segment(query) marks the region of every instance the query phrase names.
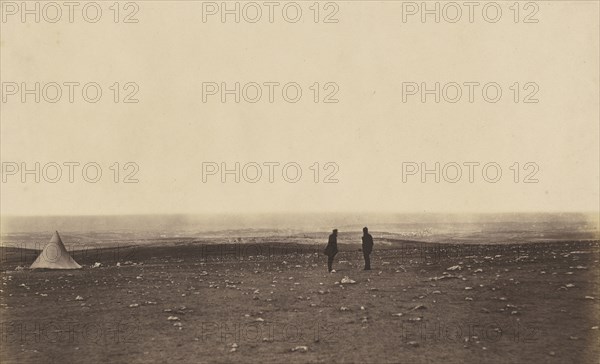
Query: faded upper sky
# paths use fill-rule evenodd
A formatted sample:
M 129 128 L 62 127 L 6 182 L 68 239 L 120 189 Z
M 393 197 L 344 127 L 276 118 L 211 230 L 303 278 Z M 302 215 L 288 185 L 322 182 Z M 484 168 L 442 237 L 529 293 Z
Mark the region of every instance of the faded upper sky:
M 0 41 L 2 93 L 1 114 L 2 214 L 87 214 L 340 211 L 399 212 L 598 211 L 599 201 L 599 38 L 598 1 L 537 2 L 540 8 L 509 8 L 514 2 L 500 2 L 502 14 L 495 24 L 482 17 L 485 1 L 473 9 L 473 24 L 468 19 L 469 8 L 462 8 L 462 19 L 452 24 L 456 9 L 440 7 L 440 23 L 434 23 L 432 14 L 421 22 L 419 9 L 391 1 L 321 3 L 316 24 L 314 2 L 296 2 L 303 11 L 299 22 L 286 21 L 282 14 L 285 2 L 273 7 L 273 23 L 269 22 L 268 8 L 261 6 L 262 16 L 255 24 L 244 20 L 257 17 L 256 9 L 240 7 L 240 23 L 235 23 L 231 14 L 221 23 L 219 9 L 196 1 L 139 1 L 136 7 L 113 9 L 101 1 L 102 14 L 96 24 L 82 18 L 83 1 L 73 12 L 74 22 L 69 24 L 67 7 L 56 24 L 44 20 L 57 18 L 56 9 L 41 7 L 40 24 L 30 14 L 22 24 L 20 9 L 3 4 Z M 203 102 L 203 82 L 226 83 L 229 89 L 239 82 L 241 103 L 234 103 L 232 93 L 224 104 L 218 89 Z M 241 162 L 239 184 L 232 175 L 222 184 L 219 173 L 203 177 L 203 162 L 227 163 L 229 169 Z M 403 162 L 420 168 L 423 161 L 430 170 L 440 162 L 440 180 L 437 184 L 432 173 L 423 184 L 420 171 L 403 177 Z M 81 96 L 82 85 L 95 81 L 103 91 L 98 103 L 87 103 Z M 298 183 L 287 182 L 282 175 L 282 165 L 295 161 L 303 170 Z M 85 182 L 81 166 L 96 161 L 103 171 L 98 183 Z M 495 162 L 503 171 L 497 183 L 487 182 L 482 175 L 482 165 Z M 287 102 L 282 95 L 282 86 L 294 81 L 303 93 L 297 103 Z M 432 88 L 439 81 L 441 102 L 436 103 L 432 93 L 423 104 L 420 92 L 407 82 Z M 34 183 L 35 172 L 21 182 L 21 161 L 30 169 L 40 162 L 40 183 Z M 125 162 L 136 162 L 138 183 L 124 184 L 123 179 L 134 167 L 124 170 Z M 34 103 L 35 95 L 22 92 L 22 81 L 28 89 L 40 82 L 40 103 Z M 483 99 L 482 86 L 489 83 L 487 98 L 494 98 L 497 86 L 503 93 L 496 104 Z M 128 81 L 137 84 L 136 103 L 122 102 L 136 87 L 123 88 Z M 262 96 L 256 104 L 244 101 L 257 96 L 251 81 L 261 85 Z M 66 162 L 80 162 L 70 184 Z M 66 82 L 79 82 L 70 104 Z M 56 176 L 55 162 L 62 166 L 62 175 L 56 184 L 45 181 Z M 270 104 L 266 82 L 278 82 Z M 466 82 L 478 82 L 470 104 Z M 255 162 L 262 167 L 262 178 L 256 183 L 247 182 L 256 176 Z M 270 184 L 266 162 L 278 162 Z M 456 103 L 445 101 L 457 97 L 454 82 L 460 85 L 463 97 Z M 44 100 L 57 98 L 54 82 L 59 84 L 63 95 L 55 104 Z M 114 162 L 120 163 L 119 183 L 114 183 Z M 470 184 L 468 162 L 478 162 Z M 457 163 L 462 169 L 462 178 L 453 184 Z M 288 6 L 286 16 L 292 21 L 298 9 Z M 322 183 L 331 171 L 339 183 Z M 119 82 L 119 103 L 115 103 L 114 82 Z M 315 183 L 314 162 L 319 162 L 319 183 Z M 493 21 L 496 9 L 487 7 L 486 16 Z M 129 13 L 139 23 L 122 23 Z M 295 98 L 295 87 L 288 87 L 287 98 Z M 95 17 L 95 8 L 86 8 L 88 19 Z M 322 102 L 333 92 L 337 103 Z M 489 168 L 486 178 L 495 179 L 495 168 Z M 287 179 L 295 178 L 295 169 L 289 167 Z M 88 169 L 87 178 L 95 177 L 94 169 Z M 527 176 L 538 183 L 523 183 Z M 87 97 L 96 97 L 91 86 Z M 323 23 L 326 17 L 339 23 Z M 539 103 L 523 103 L 528 98 Z

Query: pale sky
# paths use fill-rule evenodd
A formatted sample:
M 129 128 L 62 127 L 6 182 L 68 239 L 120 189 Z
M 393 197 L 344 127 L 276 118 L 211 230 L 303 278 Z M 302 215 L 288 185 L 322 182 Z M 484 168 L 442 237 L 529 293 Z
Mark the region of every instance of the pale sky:
M 538 23 L 514 23 L 508 2 L 503 2 L 503 17 L 496 23 L 489 23 L 476 14 L 475 23 L 421 22 L 416 18 L 403 24 L 401 2 L 338 2 L 337 23 L 315 24 L 309 2 L 300 2 L 304 14 L 298 23 L 285 22 L 276 8 L 273 24 L 262 18 L 258 23 L 222 23 L 215 16 L 202 23 L 202 2 L 140 2 L 135 24 L 114 23 L 106 2 L 101 21 L 89 24 L 76 15 L 75 22 L 23 22 L 11 16 L 1 23 L 0 47 L 2 89 L 1 118 L 1 158 L 4 166 L 1 199 L 1 214 L 37 215 L 70 214 L 353 211 L 384 212 L 424 212 L 599 211 L 599 37 L 598 2 L 539 2 Z M 495 82 L 502 88 L 502 98 L 496 103 L 486 103 L 478 87 L 473 104 L 468 102 L 465 85 L 460 102 L 421 102 L 419 93 L 403 101 L 403 82 L 434 83 Z M 203 184 L 202 162 L 262 164 L 263 178 L 255 184 L 246 181 L 221 183 L 219 174 L 210 176 Z M 202 82 L 260 84 L 263 94 L 259 102 L 221 103 L 219 93 L 204 100 Z M 418 172 L 403 182 L 402 165 L 408 162 L 447 165 L 453 177 L 452 162 L 463 166 L 463 178 L 455 184 L 446 181 L 421 183 Z M 64 95 L 57 103 L 33 102 L 32 95 L 22 104 L 20 90 L 12 96 L 11 83 L 30 86 L 58 82 Z M 64 166 L 58 183 L 34 182 L 32 174 L 24 184 L 19 170 L 13 176 L 6 171 L 24 161 L 29 168 L 54 162 Z M 95 104 L 82 100 L 80 85 L 71 104 L 63 82 L 99 83 L 103 97 Z M 122 169 L 119 183 L 113 182 L 113 163 L 136 162 L 138 183 L 124 184 Z M 124 83 L 136 82 L 138 103 L 114 103 L 111 85 L 121 83 L 120 102 L 133 88 L 123 90 Z M 99 163 L 103 174 L 98 184 L 84 181 L 80 167 L 89 162 Z M 302 98 L 295 104 L 282 99 L 281 86 L 294 81 L 302 88 Z M 280 167 L 289 162 L 299 163 L 303 173 L 298 183 L 285 182 Z M 485 182 L 480 171 L 485 163 L 498 163 L 503 173 L 498 183 Z M 327 161 L 337 164 L 336 183 L 322 184 Z M 538 84 L 537 103 L 521 102 L 534 88 L 522 89 L 527 82 Z M 323 89 L 327 82 L 338 84 L 337 103 L 321 102 L 334 88 Z M 536 168 L 523 169 L 528 161 L 537 164 L 536 183 L 523 183 L 524 177 Z M 273 104 L 268 101 L 266 82 L 279 82 Z M 278 162 L 272 184 L 268 182 L 266 162 Z M 66 162 L 78 162 L 73 183 L 69 183 Z M 478 162 L 473 183 L 469 183 L 466 162 Z M 319 104 L 314 102 L 311 85 L 320 82 Z M 520 82 L 519 104 L 514 102 L 511 85 Z M 319 162 L 319 183 L 313 182 L 312 164 Z M 515 184 L 512 166 L 519 162 L 519 182 Z M 321 17 L 333 9 L 321 9 Z M 246 171 L 254 176 L 252 164 Z

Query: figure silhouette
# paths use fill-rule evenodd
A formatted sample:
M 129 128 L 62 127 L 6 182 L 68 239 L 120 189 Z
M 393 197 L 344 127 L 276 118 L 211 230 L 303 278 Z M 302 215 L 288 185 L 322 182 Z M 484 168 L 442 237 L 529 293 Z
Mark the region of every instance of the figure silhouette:
M 332 273 L 332 266 L 334 259 L 335 255 L 338 253 L 337 242 L 337 235 L 338 231 L 337 229 L 333 229 L 332 234 L 329 235 L 329 240 L 324 252 L 328 257 L 328 272 Z
M 368 233 L 368 228 L 364 226 L 363 230 L 362 243 L 362 249 L 365 262 L 365 265 L 364 270 L 371 270 L 370 259 L 370 255 L 372 251 L 374 245 L 372 236 Z

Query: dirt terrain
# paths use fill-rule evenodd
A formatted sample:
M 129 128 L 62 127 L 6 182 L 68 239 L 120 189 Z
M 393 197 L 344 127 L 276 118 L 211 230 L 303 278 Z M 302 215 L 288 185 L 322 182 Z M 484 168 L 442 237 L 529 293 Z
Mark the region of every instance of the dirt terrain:
M 400 240 L 377 246 L 373 255 L 373 271 L 362 271 L 362 256 L 358 245 L 342 244 L 334 265 L 335 273 L 328 274 L 321 246 L 283 243 L 209 245 L 203 244 L 109 248 L 72 254 L 85 269 L 73 271 L 33 271 L 14 268 L 31 264 L 38 252 L 3 247 L 1 300 L 2 342 L 0 357 L 1 363 L 94 363 L 203 362 L 302 363 L 306 362 L 387 363 L 526 363 L 599 363 L 600 349 L 599 241 L 591 241 L 488 245 L 456 245 L 424 244 Z

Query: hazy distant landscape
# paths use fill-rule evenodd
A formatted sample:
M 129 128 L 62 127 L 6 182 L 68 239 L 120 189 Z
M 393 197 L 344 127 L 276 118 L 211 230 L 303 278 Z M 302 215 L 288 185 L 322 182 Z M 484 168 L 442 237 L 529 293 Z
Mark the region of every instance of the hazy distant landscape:
M 362 215 L 354 214 L 209 215 L 144 215 L 98 216 L 3 217 L 1 240 L 3 246 L 39 249 L 39 244 L 45 244 L 56 229 L 64 238 L 65 245 L 71 249 L 98 247 L 107 247 L 125 244 L 161 245 L 175 243 L 254 243 L 262 240 L 283 238 L 290 242 L 311 244 L 320 242 L 324 243 L 332 228 L 338 228 L 340 232 L 339 242 L 359 245 L 362 226 L 368 226 L 375 238 L 381 242 L 400 239 L 440 243 L 516 243 L 565 240 L 591 240 L 599 238 L 598 214 L 566 213 L 560 214 L 369 214 Z

